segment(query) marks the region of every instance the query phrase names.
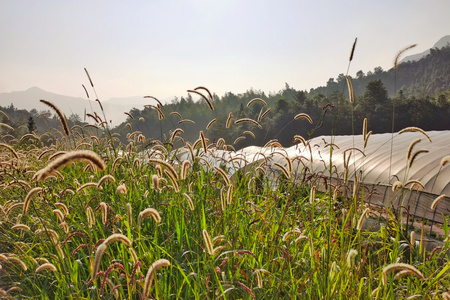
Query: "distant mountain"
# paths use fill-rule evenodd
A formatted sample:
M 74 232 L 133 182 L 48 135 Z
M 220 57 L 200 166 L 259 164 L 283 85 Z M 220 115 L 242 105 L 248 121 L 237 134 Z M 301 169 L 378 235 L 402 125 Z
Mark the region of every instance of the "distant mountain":
M 427 50 L 420 53 L 407 56 L 401 60 L 400 60 L 399 64 L 400 63 L 411 61 L 417 61 L 425 57 L 430 53 L 430 49 Z M 435 43 L 432 49 L 436 48 L 440 49 L 447 46 L 448 45 L 450 45 L 450 35 L 448 35 L 443 37 Z
M 78 114 L 83 121 L 85 112 L 91 114 L 94 110 L 103 120 L 103 116 L 98 102 L 78 97 L 79 98 L 52 93 L 36 87 L 32 87 L 24 91 L 15 91 L 7 93 L 0 93 L 0 106 L 7 107 L 12 104 L 15 108 L 29 110 L 36 109 L 38 112 L 50 110 L 53 114 L 53 112 L 49 107 L 38 100 L 43 99 L 53 102 L 68 118 L 71 114 Z M 126 98 L 113 98 L 107 101 L 102 101 L 102 105 L 104 109 L 107 119 L 112 121 L 112 126 L 116 126 L 126 120 L 126 116 L 123 112 L 128 112 L 135 107 L 139 109 L 143 109 L 145 104 L 149 102 L 141 97 L 128 97 Z

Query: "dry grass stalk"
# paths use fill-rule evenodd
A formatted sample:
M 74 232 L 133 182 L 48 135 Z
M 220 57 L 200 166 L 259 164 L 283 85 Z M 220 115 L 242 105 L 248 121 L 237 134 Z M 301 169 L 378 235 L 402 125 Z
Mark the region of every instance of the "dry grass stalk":
M 178 121 L 178 124 L 187 123 L 195 124 L 196 123 L 192 120 L 188 119 L 185 119 Z
M 241 136 L 237 138 L 236 138 L 233 143 L 233 144 L 237 144 L 239 141 L 244 140 L 247 138 L 245 136 Z
M 14 128 L 7 124 L 3 123 L 0 122 L 0 127 L 4 127 L 12 131 L 14 131 Z
M 222 177 L 228 187 L 231 183 L 231 181 L 227 173 L 222 169 L 218 167 L 214 167 L 214 168 L 217 172 Z
M 217 120 L 217 118 L 212 119 L 207 125 L 206 128 L 207 131 Z
M 156 223 L 160 223 L 162 220 L 159 213 L 156 209 L 152 208 L 147 208 L 145 209 L 139 213 L 139 223 L 140 223 L 150 216 L 153 218 Z
M 39 181 L 44 180 L 54 173 L 55 171 L 72 162 L 81 161 L 87 161 L 91 163 L 101 170 L 105 170 L 106 166 L 102 158 L 94 152 L 89 150 L 79 150 L 75 151 L 72 151 L 60 156 L 49 164 L 44 168 L 36 172 L 32 179 Z
M 394 70 L 397 69 L 398 65 L 398 61 L 401 55 L 408 50 L 409 50 L 417 46 L 417 44 L 414 44 L 410 45 L 406 47 L 400 51 L 398 53 L 395 58 L 394 62 L 394 66 L 393 68 Z
M 349 99 L 352 104 L 354 101 L 354 94 L 351 80 L 350 76 L 346 76 L 347 86 L 348 84 L 349 95 Z
M 124 183 L 120 184 L 119 186 L 117 186 L 116 190 L 116 194 L 121 194 L 123 195 L 127 193 L 127 189 Z
M 54 272 L 58 271 L 57 270 L 57 269 L 54 264 L 49 263 L 45 263 L 41 265 L 37 268 L 36 267 L 35 273 L 38 273 L 42 271 L 47 270 Z
M 403 186 L 402 182 L 398 181 L 396 181 L 392 186 L 392 190 L 393 192 L 397 191 L 397 190 L 402 188 Z
M 165 161 L 157 159 L 151 158 L 149 158 L 148 161 L 150 163 L 156 163 L 156 164 L 164 166 L 167 170 L 167 171 L 171 173 L 172 177 L 176 179 L 177 181 L 179 178 L 179 177 L 177 173 L 171 164 Z M 159 176 L 162 177 L 162 174 Z
M 357 38 L 355 38 L 355 40 L 353 44 L 349 58 L 349 62 L 351 62 L 353 58 L 355 50 L 355 49 L 357 42 Z
M 383 277 L 382 278 L 382 282 L 384 286 L 387 282 L 387 275 L 393 271 L 394 271 L 401 270 L 399 271 L 407 270 L 411 272 L 410 274 L 412 274 L 416 276 L 421 280 L 425 280 L 425 278 L 421 272 L 415 267 L 411 265 L 403 263 L 392 263 L 394 264 L 390 264 L 384 268 L 383 267 L 382 273 Z
M 24 200 L 23 207 L 23 215 L 26 215 L 30 205 L 32 197 L 37 194 L 42 192 L 43 190 L 43 188 L 39 187 L 34 187 L 36 188 L 31 189 L 28 193 Z
M 65 117 L 62 113 L 52 102 L 42 99 L 39 101 L 47 105 L 53 109 L 55 111 L 59 118 L 65 133 L 68 136 L 70 136 L 70 132 L 69 127 L 67 121 Z
M 259 122 L 270 113 L 271 109 L 267 109 L 265 112 L 261 113 L 260 114 L 258 117 L 258 122 Z
M 365 218 L 369 215 L 370 211 L 370 208 L 366 208 L 363 212 L 358 220 L 358 222 L 356 228 L 359 232 L 360 230 L 361 232 L 362 228 Z
M 30 231 L 30 227 L 24 224 L 17 224 L 13 226 L 10 228 L 14 230 L 19 230 Z
M 92 228 L 92 227 L 95 223 L 95 216 L 93 211 L 91 207 L 89 205 L 86 209 L 87 218 L 88 222 L 88 227 L 91 228 Z
M 412 151 L 415 145 L 421 141 L 421 139 L 419 138 L 417 139 L 416 139 L 412 142 L 411 142 L 407 152 L 407 156 L 406 156 L 408 161 L 409 161 L 411 157 Z
M 8 150 L 13 154 L 16 159 L 19 159 L 18 155 L 12 147 L 6 144 L 2 143 L 0 143 L 0 147 L 6 148 Z
M 206 250 L 209 255 L 213 255 L 214 253 L 214 249 L 212 241 L 208 232 L 204 229 L 203 231 L 202 229 L 202 234 L 206 249 Z
M 143 295 L 144 299 L 149 297 L 150 293 L 150 290 L 152 286 L 152 283 L 154 279 L 156 271 L 161 268 L 170 266 L 170 262 L 168 260 L 164 259 L 158 259 L 151 265 L 146 275 L 144 285 Z
M 180 178 L 181 180 L 185 180 L 187 178 L 187 174 L 191 163 L 189 160 L 186 160 L 182 162 L 180 172 Z
M 244 131 L 243 134 L 246 134 L 252 136 L 255 140 L 256 137 L 254 133 L 250 131 Z
M 276 162 L 272 164 L 274 164 L 274 166 L 275 166 L 281 170 L 285 177 L 289 179 L 291 176 L 289 172 L 282 164 Z
M 363 123 L 363 137 L 364 141 L 366 140 L 367 132 L 368 123 L 367 118 L 364 118 Z
M 124 235 L 119 233 L 118 233 L 110 235 L 107 239 L 106 238 L 103 242 L 103 244 L 107 245 L 107 246 L 112 243 L 118 241 L 123 243 L 126 247 L 130 247 L 132 243 L 130 239 Z
M 246 123 L 250 123 L 257 126 L 260 129 L 262 129 L 262 126 L 256 121 L 252 119 L 248 118 L 242 118 L 240 119 L 235 121 L 235 124 Z
M 191 198 L 187 193 L 183 193 L 183 195 L 187 202 L 190 209 L 190 210 L 194 210 L 195 209 L 194 204 Z
M 92 281 L 95 280 L 95 279 L 100 267 L 100 262 L 102 257 L 104 253 L 107 248 L 107 245 L 103 243 L 99 245 L 96 251 L 94 259 L 92 275 Z
M 107 220 L 108 206 L 105 202 L 100 202 L 99 205 L 100 209 L 101 207 L 101 211 L 102 223 L 105 224 L 106 224 Z
M 54 209 L 53 212 L 57 217 L 59 222 L 63 222 L 65 219 L 65 217 L 62 211 L 58 209 Z
M 172 183 L 172 187 L 173 187 L 175 192 L 178 193 L 180 191 L 178 183 L 176 178 L 174 178 L 172 173 L 167 171 L 167 169 L 165 169 L 164 172 L 165 175 L 169 178 Z
M 108 174 L 100 178 L 100 179 L 97 184 L 97 188 L 99 188 L 107 181 L 115 182 L 115 178 L 112 175 Z
M 425 187 L 421 182 L 420 180 L 410 180 L 408 181 L 403 185 L 405 188 L 410 185 L 411 185 L 411 191 L 416 186 L 420 187 L 421 189 L 425 189 Z
M 128 221 L 129 227 L 132 227 L 133 222 L 132 217 L 132 207 L 130 203 L 127 203 L 126 206 L 127 217 Z
M 410 159 L 408 164 L 408 168 L 411 168 L 412 165 L 418 155 L 422 153 L 428 153 L 429 151 L 430 150 L 422 149 L 420 150 L 419 150 L 412 155 Z
M 260 102 L 261 103 L 265 106 L 267 106 L 266 100 L 265 102 L 263 99 L 259 98 L 255 98 L 251 100 L 247 103 L 247 107 L 251 107 L 249 106 L 256 102 Z
M 171 112 L 170 115 L 176 115 L 181 121 L 183 119 L 182 115 L 180 113 L 176 112 Z
M 418 132 L 424 135 L 429 141 L 430 142 L 432 142 L 431 138 L 428 135 L 424 130 L 418 127 L 406 127 L 398 132 L 398 134 L 400 134 L 408 132 Z
M 178 128 L 174 130 L 171 136 L 170 141 L 172 144 L 175 139 L 175 137 L 179 134 L 183 134 L 184 132 L 184 130 L 180 128 Z
M 294 120 L 297 120 L 301 118 L 305 118 L 310 124 L 313 124 L 313 121 L 309 115 L 305 113 L 301 113 L 297 114 L 294 118 Z
M 431 207 L 432 210 L 436 209 L 436 208 L 440 201 L 447 197 L 445 194 L 443 194 L 439 196 L 432 202 Z
M 214 107 L 212 101 L 213 100 L 212 97 L 211 93 L 205 88 L 201 87 L 197 87 L 197 88 L 193 90 L 189 90 L 186 92 L 193 93 L 194 93 L 201 96 L 206 102 L 211 111 L 214 111 Z M 204 95 L 196 90 L 197 89 L 204 89 L 208 92 L 209 96 L 209 99 Z
M 233 195 L 234 188 L 232 184 L 231 183 L 228 187 L 227 192 L 227 204 L 230 205 L 232 203 Z
M 25 263 L 20 259 L 17 257 L 11 256 L 6 258 L 6 261 L 14 263 L 22 268 L 23 271 L 27 271 L 28 268 L 27 267 Z

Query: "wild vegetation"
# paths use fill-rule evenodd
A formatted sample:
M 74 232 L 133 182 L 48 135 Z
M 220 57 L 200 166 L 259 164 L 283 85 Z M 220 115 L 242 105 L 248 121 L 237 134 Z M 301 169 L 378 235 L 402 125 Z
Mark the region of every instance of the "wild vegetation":
M 429 252 L 424 249 L 423 238 L 407 231 L 396 213 L 387 208 L 384 215 L 386 226 L 375 232 L 361 230 L 365 219 L 374 215 L 355 185 L 349 197 L 343 197 L 341 191 L 352 187 L 328 184 L 326 189 L 318 190 L 319 180 L 329 180 L 332 174 L 316 174 L 308 166 L 308 152 L 292 158 L 286 156 L 284 162 L 274 162 L 269 156 L 242 169 L 234 168 L 233 162 L 244 158 L 225 159 L 221 151 L 233 151 L 235 141 L 229 131 L 243 132 L 248 139 L 266 135 L 282 118 L 295 125 L 295 130 L 311 132 L 328 126 L 332 134 L 338 123 L 325 124 L 324 116 L 333 105 L 338 119 L 343 118 L 341 106 L 349 106 L 352 130 L 364 123 L 364 138 L 370 138 L 366 121 L 360 123 L 357 118 L 358 97 L 353 97 L 349 78 L 350 101 L 340 96 L 340 101 L 325 108 L 316 115 L 298 111 L 292 117 L 283 112 L 283 102 L 278 101 L 274 119 L 265 122 L 270 104 L 261 96 L 250 99 L 242 110 L 221 116 L 219 108 L 224 101 L 217 101 L 207 88 L 199 87 L 189 92 L 202 98 L 201 104 L 210 115 L 210 121 L 198 128 L 197 134 L 188 136 L 182 125 L 193 124 L 184 111 L 169 111 L 172 106 L 162 105 L 154 98 L 150 108 L 159 120 L 150 120 L 134 111 L 128 112 L 130 121 L 119 134 L 108 127 L 102 112 L 90 116 L 90 124 L 70 126 L 60 112 L 58 130 L 37 134 L 32 131 L 17 137 L 6 133 L 15 130 L 3 121 L 0 148 L 0 209 L 0 292 L 2 297 L 29 299 L 101 298 L 148 299 L 390 299 L 402 298 L 449 299 L 448 257 L 450 242 L 446 239 L 441 247 Z M 150 138 L 141 130 L 154 124 L 162 139 Z M 265 145 L 275 151 L 282 146 L 278 141 L 272 140 Z M 281 127 L 273 138 L 279 138 L 293 132 Z M 308 140 L 298 135 L 288 137 L 307 146 Z M 164 127 L 169 115 L 175 128 Z M 212 157 L 220 164 L 213 166 L 207 159 Z M 441 162 L 444 168 L 450 161 L 448 157 Z M 390 126 L 392 120 L 389 114 L 384 118 Z M 10 117 L 2 110 L 2 121 Z M 301 172 L 294 172 L 294 166 L 300 166 Z M 405 130 L 423 132 L 415 127 Z M 338 174 L 345 181 L 347 174 Z M 443 227 L 448 237 L 447 223 Z M 57 112 L 58 108 L 46 103 Z

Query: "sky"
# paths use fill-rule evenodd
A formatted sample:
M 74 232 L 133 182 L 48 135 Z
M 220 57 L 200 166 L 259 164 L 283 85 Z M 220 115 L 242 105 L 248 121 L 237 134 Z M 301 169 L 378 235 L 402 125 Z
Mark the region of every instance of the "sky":
M 260 90 L 269 93 L 282 90 L 286 83 L 298 90 L 307 90 L 325 84 L 330 78 L 346 72 L 351 48 L 356 36 L 358 40 L 349 74 L 354 76 L 359 69 L 366 72 L 378 66 L 386 70 L 391 68 L 396 54 L 406 46 L 417 43 L 417 47 L 406 54 L 415 54 L 430 48 L 442 37 L 450 34 L 450 0 L 381 0 L 377 1 L 347 0 L 276 0 L 127 0 L 79 0 L 75 1 L 51 0 L 1 0 L 0 7 L 1 46 L 0 51 L 0 93 L 23 90 L 36 86 L 51 92 L 76 97 L 86 97 L 82 84 L 92 93 L 84 68 L 89 71 L 99 99 L 150 95 L 160 99 L 187 96 L 187 90 L 203 85 L 221 97 L 228 92 L 238 94 L 250 89 Z

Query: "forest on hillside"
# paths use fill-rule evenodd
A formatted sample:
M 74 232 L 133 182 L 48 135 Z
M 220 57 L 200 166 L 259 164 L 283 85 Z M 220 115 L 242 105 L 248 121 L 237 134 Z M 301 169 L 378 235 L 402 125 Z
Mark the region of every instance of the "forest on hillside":
M 345 74 L 340 74 L 335 81 L 332 77 L 325 86 L 312 89 L 308 92 L 294 89 L 286 83 L 284 88 L 278 92 L 267 94 L 261 91 L 251 89 L 241 94 L 228 93 L 220 96 L 201 88 L 171 102 L 163 105 L 157 99 L 149 97 L 147 106 L 143 109 L 134 108 L 129 112 L 125 112 L 128 116 L 127 120 L 115 128 L 108 128 L 102 112 L 92 112 L 83 118 L 72 114 L 68 119 L 70 126 L 76 125 L 81 126 L 89 123 L 98 125 L 99 129 L 109 129 L 123 142 L 127 142 L 130 132 L 137 131 L 149 140 L 156 139 L 173 142 L 169 137 L 178 128 L 184 131 L 182 139 L 175 142 L 194 141 L 199 137 L 199 131 L 203 131 L 208 139 L 213 142 L 222 138 L 236 149 L 252 145 L 262 146 L 271 140 L 277 139 L 283 146 L 293 145 L 292 136 L 299 135 L 306 139 L 322 135 L 345 135 L 361 133 L 363 119 L 367 117 L 369 130 L 378 133 L 396 131 L 409 126 L 416 126 L 426 130 L 450 130 L 450 45 L 441 49 L 432 49 L 431 53 L 419 61 L 400 64 L 396 71 L 392 69 L 385 71 L 378 67 L 366 74 L 359 70 L 356 77 L 351 79 L 355 96 L 353 104 L 349 100 L 348 89 Z M 26 132 L 44 133 L 48 130 L 60 130 L 57 118 L 48 112 L 43 112 L 20 110 L 12 106 L 0 108 L 6 115 L 0 114 L 0 121 L 16 130 L 11 130 L 4 126 L 0 128 L 12 138 L 20 137 Z M 313 125 L 304 118 L 294 119 L 299 113 L 306 113 L 311 117 Z M 253 119 L 258 123 L 241 122 L 234 124 L 238 119 Z M 208 100 L 203 99 L 199 92 L 203 93 Z M 259 98 L 263 101 L 249 101 Z M 213 107 L 208 106 L 207 100 Z

